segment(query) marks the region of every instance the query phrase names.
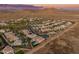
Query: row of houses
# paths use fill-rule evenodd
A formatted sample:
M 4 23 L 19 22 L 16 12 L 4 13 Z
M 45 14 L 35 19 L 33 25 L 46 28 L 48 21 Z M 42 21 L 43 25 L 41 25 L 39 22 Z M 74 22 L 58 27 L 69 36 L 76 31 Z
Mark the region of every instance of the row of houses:
M 32 29 L 34 33 L 43 34 L 50 34 L 48 33 L 54 34 L 59 31 L 61 31 L 70 26 L 73 24 L 72 22 L 68 21 L 55 20 L 51 21 L 53 20 L 46 20 L 48 21 L 44 21 L 38 24 L 39 23 L 30 23 L 31 25 L 30 24 L 31 28 L 31 31 Z M 35 22 L 35 21 L 34 20 L 34 22 Z
M 38 43 L 38 44 L 44 41 L 46 39 L 33 33 L 25 29 L 26 30 L 22 30 L 23 33 L 27 36 L 32 39 L 31 42 L 31 43 L 36 42 L 33 44 Z
M 22 40 L 18 37 L 14 34 L 16 33 L 10 32 L 5 32 L 4 34 L 6 38 L 6 39 L 11 45 L 12 46 L 18 46 L 22 45 Z M 37 43 L 41 43 L 44 39 L 45 41 L 45 39 L 37 35 L 32 33 L 25 29 L 26 30 L 22 30 L 23 34 L 27 36 L 25 37 L 28 37 L 32 39 L 32 41 L 36 41 Z
M 11 47 L 16 46 L 14 47 L 19 46 L 19 47 L 24 45 L 21 44 L 23 44 L 22 39 L 19 38 L 16 34 L 11 31 L 6 32 L 5 30 L 1 30 L 2 34 L 3 32 L 3 37 L 4 37 L 7 43 L 9 43 L 9 46 L 5 46 L 5 47 L 2 51 L 2 52 L 8 54 L 6 53 L 12 54 L 10 53 L 14 53 L 14 49 Z M 30 42 L 33 47 L 37 45 L 38 44 L 39 44 L 45 40 L 45 38 L 42 38 L 42 37 L 35 34 L 34 34 L 26 29 L 24 29 L 20 31 L 26 36 L 24 37 L 28 37 L 32 39 L 31 40 Z M 26 38 L 26 40 L 27 40 L 27 39 Z M 26 43 L 27 43 L 27 42 L 26 41 Z M 27 47 L 27 46 L 26 45 L 26 47 Z

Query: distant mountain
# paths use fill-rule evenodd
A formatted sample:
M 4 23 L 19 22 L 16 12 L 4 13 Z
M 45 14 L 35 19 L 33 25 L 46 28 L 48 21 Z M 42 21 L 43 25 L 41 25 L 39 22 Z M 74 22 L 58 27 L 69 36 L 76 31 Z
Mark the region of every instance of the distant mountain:
M 49 8 L 45 8 L 41 6 L 28 5 L 14 4 L 0 4 L 0 13 L 5 13 L 3 14 L 8 13 L 14 13 L 15 12 L 16 14 L 16 10 L 23 10 L 18 12 L 19 14 L 20 12 L 24 14 L 24 13 L 27 14 L 34 14 L 32 13 L 36 14 L 34 13 L 39 14 L 66 14 L 71 13 L 69 14 L 74 13 L 79 13 L 79 8 L 53 8 L 55 7 Z M 73 13 L 73 11 L 74 11 L 74 12 Z
M 79 8 L 62 8 L 63 10 L 74 11 L 79 11 Z
M 30 5 L 25 5 L 15 4 L 17 5 L 13 4 L 0 4 L 0 10 L 24 10 L 29 9 L 36 10 L 44 8 L 42 7 L 41 7 Z
M 19 4 L 0 4 L 0 10 L 35 10 L 46 9 L 46 10 L 49 9 L 57 10 L 57 8 L 52 8 L 54 7 L 48 8 L 46 8 L 42 6 L 37 6 L 31 5 Z M 62 10 L 60 9 L 65 10 L 69 10 L 70 11 L 71 10 L 76 11 L 74 10 L 79 10 L 79 8 L 58 8 L 58 9 Z

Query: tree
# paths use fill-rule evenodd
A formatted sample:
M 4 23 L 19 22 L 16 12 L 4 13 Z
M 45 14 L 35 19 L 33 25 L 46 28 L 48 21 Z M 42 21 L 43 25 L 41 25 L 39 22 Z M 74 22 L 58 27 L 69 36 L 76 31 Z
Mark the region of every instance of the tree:
M 24 54 L 24 51 L 22 50 L 18 50 L 20 51 L 15 52 L 15 54 Z

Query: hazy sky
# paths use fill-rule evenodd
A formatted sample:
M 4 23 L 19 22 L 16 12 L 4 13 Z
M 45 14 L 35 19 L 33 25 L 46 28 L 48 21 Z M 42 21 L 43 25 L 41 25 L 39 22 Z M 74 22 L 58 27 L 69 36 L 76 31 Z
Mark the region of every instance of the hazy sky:
M 46 8 L 52 8 L 50 7 L 61 8 L 79 8 L 79 4 L 35 4 L 35 6 L 42 6 Z

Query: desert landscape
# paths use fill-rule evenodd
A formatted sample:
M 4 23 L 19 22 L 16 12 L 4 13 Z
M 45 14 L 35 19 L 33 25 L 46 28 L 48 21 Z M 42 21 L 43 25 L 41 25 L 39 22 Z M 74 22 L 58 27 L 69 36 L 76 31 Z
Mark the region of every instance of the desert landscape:
M 58 5 L 52 4 L 47 5 L 49 4 L 38 5 L 40 4 L 32 5 L 22 5 L 18 4 L 14 5 L 10 4 L 11 5 L 7 4 L 0 4 L 0 54 L 79 54 L 79 25 L 78 27 L 79 23 L 79 7 L 78 3 L 77 5 L 70 4 L 72 5 L 67 4 L 66 6 L 66 4 L 62 4 Z

